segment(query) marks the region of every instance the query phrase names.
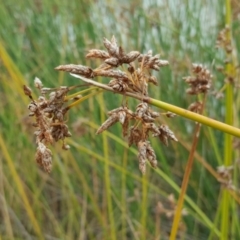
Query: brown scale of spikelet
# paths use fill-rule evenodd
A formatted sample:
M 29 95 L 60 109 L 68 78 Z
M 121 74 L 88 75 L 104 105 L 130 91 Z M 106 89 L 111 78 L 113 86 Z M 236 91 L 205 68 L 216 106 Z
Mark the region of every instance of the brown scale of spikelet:
M 154 137 L 158 136 L 161 141 L 164 145 L 168 146 L 168 139 L 172 140 L 177 142 L 178 140 L 175 136 L 173 132 L 171 131 L 167 125 L 162 124 L 158 129 L 159 131 L 159 133 L 154 133 L 153 135 Z
M 200 102 L 195 102 L 191 104 L 190 105 L 188 108 L 189 110 L 193 112 L 200 113 L 202 112 L 203 104 Z
M 105 59 L 109 58 L 110 56 L 106 51 L 95 49 L 91 49 L 86 56 L 88 58 L 99 58 L 104 60 Z
M 128 90 L 128 86 L 126 82 L 127 81 L 125 81 L 121 79 L 113 79 L 107 84 L 111 87 L 116 91 L 122 92 L 126 92 L 127 88 Z
M 142 136 L 142 131 L 140 129 L 136 128 L 133 126 L 130 127 L 130 132 L 128 140 L 128 145 L 131 146 L 133 144 L 137 145 L 140 140 L 141 142 Z
M 125 129 L 123 129 L 123 135 L 126 136 L 126 132 L 127 132 L 126 126 L 128 126 L 129 118 L 130 120 L 133 116 L 133 114 L 131 110 L 130 110 L 126 107 L 121 107 L 119 108 L 118 108 L 108 112 L 109 117 L 100 127 L 97 131 L 96 134 L 100 134 L 101 133 L 105 130 L 112 126 L 114 124 L 118 122 L 120 122 Z
M 156 155 L 153 148 L 151 147 L 150 142 L 147 142 L 147 149 L 146 156 L 149 162 L 153 168 L 156 168 L 157 166 L 157 162 Z
M 144 141 L 139 141 L 138 144 L 138 156 L 139 164 L 139 168 L 143 175 L 146 171 L 146 167 L 147 155 L 147 143 Z
M 91 68 L 81 65 L 67 64 L 69 65 L 61 65 L 55 68 L 56 70 L 69 72 L 71 73 L 78 74 L 84 76 L 88 78 L 90 78 L 94 76 L 93 74 L 93 70 Z

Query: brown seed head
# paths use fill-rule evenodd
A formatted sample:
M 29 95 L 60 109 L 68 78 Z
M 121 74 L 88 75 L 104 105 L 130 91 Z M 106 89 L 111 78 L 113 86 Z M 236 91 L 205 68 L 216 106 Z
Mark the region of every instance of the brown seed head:
M 146 169 L 147 153 L 147 143 L 144 141 L 139 141 L 137 147 L 138 145 L 138 156 L 139 164 L 139 168 L 143 175 L 144 173 L 145 175 Z
M 75 74 L 78 74 L 86 77 L 87 78 L 91 78 L 95 75 L 93 75 L 93 70 L 89 67 L 88 67 L 81 65 L 67 64 L 69 65 L 61 65 L 55 68 L 55 70 L 63 71 L 68 72 Z
M 96 49 L 91 49 L 86 56 L 88 58 L 99 58 L 104 60 L 110 57 L 109 53 L 105 51 Z
M 34 83 L 36 88 L 40 89 L 44 86 L 43 85 L 40 79 L 36 77 L 35 76 Z
M 52 154 L 50 150 L 50 149 L 47 148 L 43 143 L 39 142 L 38 145 L 36 154 L 35 159 L 36 157 L 36 161 L 46 172 L 50 173 L 52 169 Z
M 32 90 L 30 89 L 31 88 L 25 85 L 23 85 L 24 94 L 27 96 L 28 96 L 32 99 L 31 93 L 32 95 Z

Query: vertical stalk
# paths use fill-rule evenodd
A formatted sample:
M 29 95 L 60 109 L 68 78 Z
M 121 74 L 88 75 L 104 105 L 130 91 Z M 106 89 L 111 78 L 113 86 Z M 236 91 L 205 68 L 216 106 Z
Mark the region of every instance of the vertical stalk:
M 142 177 L 142 190 L 141 213 L 141 223 L 140 228 L 141 236 L 141 240 L 143 240 L 147 239 L 146 235 L 147 231 L 146 229 L 147 217 L 147 195 L 148 191 L 147 184 L 147 171 L 145 176 L 144 174 Z
M 181 213 L 183 206 L 185 194 L 187 190 L 188 185 L 191 172 L 194 160 L 194 155 L 197 145 L 199 138 L 201 128 L 201 124 L 199 123 L 198 122 L 195 128 L 193 142 L 188 159 L 184 176 L 182 183 L 181 190 L 177 205 L 176 210 L 174 217 L 173 223 L 171 231 L 170 240 L 175 240 L 176 238 L 179 225 L 181 218 Z M 206 100 L 207 95 L 205 93 L 203 98 L 202 105 L 202 109 L 200 113 L 201 114 L 202 114 L 205 106 Z
M 122 216 L 122 224 L 121 222 L 122 228 L 122 235 L 121 239 L 124 240 L 126 239 L 126 220 L 127 210 L 126 193 L 126 187 L 127 189 L 126 182 L 126 174 L 123 170 L 122 172 L 122 176 L 121 177 L 122 181 L 121 188 L 121 196 Z M 127 165 L 128 155 L 128 151 L 125 147 L 124 149 L 123 158 L 123 169 L 126 169 Z
M 221 240 L 224 240 L 229 238 L 229 233 L 230 225 L 229 221 L 230 203 L 230 195 L 227 189 L 223 189 L 222 207 L 221 224 L 221 230 L 222 234 L 221 236 Z M 227 84 L 226 90 L 225 105 L 225 123 L 231 125 L 233 124 L 233 86 L 230 80 Z M 232 145 L 232 139 L 233 139 L 231 135 L 225 134 L 224 141 L 224 165 L 227 166 L 231 165 L 232 161 L 233 154 Z M 229 32 L 228 30 L 226 34 L 227 42 L 231 42 L 231 2 L 230 0 L 226 0 L 225 2 L 226 14 L 225 23 L 229 28 Z M 232 76 L 233 70 L 232 60 L 226 65 L 226 72 L 227 76 Z M 227 53 L 227 58 L 231 60 L 231 53 Z
M 201 125 L 198 122 L 195 129 L 195 130 L 193 143 L 189 156 L 185 172 L 181 188 L 181 190 L 177 205 L 176 211 L 174 217 L 173 223 L 171 231 L 170 240 L 175 240 L 176 238 L 177 233 L 180 220 L 181 220 L 181 213 L 184 201 L 184 199 L 188 184 L 190 175 L 191 173 L 194 157 L 194 153 L 197 145 L 200 132 Z
M 108 216 L 110 224 L 110 239 L 115 240 L 116 240 L 115 223 L 114 219 L 112 202 L 111 191 L 111 182 L 110 175 L 109 158 L 108 151 L 109 153 L 108 146 L 107 137 L 105 132 L 103 132 L 102 135 L 103 142 L 104 160 L 105 160 L 104 167 L 104 174 L 105 186 L 107 201 L 107 206 Z M 104 101 L 102 93 L 99 97 L 101 109 L 101 121 L 104 122 L 104 111 L 102 110 L 104 107 Z

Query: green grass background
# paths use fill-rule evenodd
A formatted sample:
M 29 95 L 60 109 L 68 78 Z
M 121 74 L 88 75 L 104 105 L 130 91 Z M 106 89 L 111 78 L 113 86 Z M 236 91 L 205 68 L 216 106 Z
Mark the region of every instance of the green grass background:
M 0 233 L 1 239 L 47 239 L 51 240 L 120 239 L 167 239 L 171 230 L 172 220 L 160 214 L 157 207 L 160 201 L 168 207 L 167 195 L 173 193 L 177 200 L 192 139 L 194 123 L 179 117 L 170 120 L 163 118 L 161 122 L 166 122 L 179 138 L 179 143 L 171 143 L 168 147 L 164 146 L 156 139 L 151 139 L 159 162 L 159 169 L 153 170 L 149 166 L 145 177 L 139 171 L 135 148 L 127 148 L 127 142 L 122 138 L 120 125 L 116 125 L 103 135 L 95 136 L 96 129 L 106 117 L 106 112 L 121 105 L 121 98 L 111 93 L 104 93 L 86 101 L 72 110 L 68 121 L 73 137 L 68 141 L 72 148 L 65 153 L 61 148 L 60 143 L 53 146 L 53 172 L 48 175 L 38 168 L 34 160 L 35 142 L 27 107 L 29 100 L 23 93 L 22 88 L 23 83 L 32 87 L 35 76 L 40 77 L 45 87 L 69 86 L 79 84 L 78 80 L 65 73 L 54 71 L 55 66 L 70 63 L 95 65 L 91 61 L 84 59 L 88 49 L 95 48 L 103 49 L 103 37 L 111 38 L 113 34 L 126 51 L 138 50 L 144 53 L 151 49 L 154 53 L 161 53 L 162 58 L 169 61 L 170 65 L 156 74 L 159 80 L 159 87 L 152 87 L 150 91 L 152 97 L 185 108 L 196 99 L 184 93 L 187 87 L 181 77 L 189 75 L 191 63 L 202 63 L 214 72 L 213 87 L 216 91 L 224 85 L 224 76 L 215 71 L 216 66 L 223 63 L 225 59 L 223 51 L 216 50 L 215 43 L 218 33 L 225 25 L 225 2 L 221 0 L 201 1 L 174 0 L 162 1 L 115 1 L 60 0 L 8 1 L 0 0 Z M 219 239 L 221 235 L 221 227 L 222 191 L 218 182 L 199 161 L 195 161 L 184 205 L 189 214 L 183 218 L 185 229 L 180 239 Z M 222 133 L 203 126 L 197 150 L 197 157 L 205 160 L 214 168 L 223 164 L 224 145 Z M 240 3 L 236 0 L 232 4 L 233 35 L 236 63 L 240 59 Z M 229 207 L 230 218 L 223 220 L 229 223 L 229 239 L 240 239 L 239 207 L 232 198 Z M 216 100 L 211 94 L 208 98 L 205 114 L 220 121 L 225 119 L 225 99 Z M 234 126 L 239 126 L 238 120 L 240 100 L 237 87 L 234 92 Z M 234 173 L 235 186 L 239 185 L 238 168 Z M 234 148 L 233 161 L 239 158 L 239 150 Z M 239 73 L 236 79 L 236 86 L 239 79 Z

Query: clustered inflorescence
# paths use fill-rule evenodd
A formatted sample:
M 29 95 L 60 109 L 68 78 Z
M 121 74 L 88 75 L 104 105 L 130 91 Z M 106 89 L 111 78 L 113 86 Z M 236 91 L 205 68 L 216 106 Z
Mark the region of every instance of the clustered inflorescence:
M 36 161 L 45 171 L 49 173 L 52 168 L 52 152 L 47 146 L 55 141 L 63 140 L 62 148 L 67 150 L 71 147 L 64 143 L 64 138 L 72 136 L 68 129 L 68 127 L 64 121 L 64 117 L 68 110 L 64 105 L 64 99 L 66 95 L 70 89 L 67 87 L 61 87 L 57 89 L 44 88 L 40 79 L 36 78 L 34 79 L 35 87 L 40 91 L 41 95 L 37 100 L 34 100 L 32 96 L 32 92 L 30 88 L 24 85 L 24 93 L 30 97 L 31 101 L 28 107 L 30 112 L 29 116 L 35 117 L 35 121 L 33 125 L 37 130 L 33 133 L 36 137 L 37 150 L 35 155 Z
M 132 51 L 126 54 L 121 46 L 118 45 L 114 35 L 110 41 L 105 38 L 103 42 L 107 51 L 96 49 L 90 50 L 86 56 L 88 58 L 102 59 L 103 63 L 95 69 L 86 66 L 69 64 L 70 65 L 62 65 L 56 68 L 56 69 L 80 75 L 88 78 L 92 78 L 100 76 L 110 78 L 108 85 L 113 91 L 123 93 L 128 92 L 137 94 L 141 96 L 148 96 L 148 84 L 152 83 L 157 86 L 157 78 L 151 74 L 152 69 L 158 71 L 162 67 L 168 65 L 168 61 L 164 60 L 161 60 L 159 55 L 154 55 L 153 57 L 151 50 L 146 54 L 141 54 L 137 51 Z M 147 160 L 154 169 L 157 165 L 157 161 L 155 153 L 150 143 L 149 138 L 150 132 L 153 137 L 158 137 L 166 145 L 168 145 L 168 139 L 176 141 L 178 140 L 167 125 L 158 125 L 155 123 L 157 118 L 159 117 L 159 113 L 152 110 L 147 102 L 140 102 L 134 111 L 128 108 L 127 103 L 124 105 L 108 112 L 108 118 L 100 127 L 97 131 L 98 135 L 119 121 L 122 126 L 122 132 L 123 136 L 128 138 L 128 142 L 129 146 L 136 145 L 138 149 L 138 155 L 140 172 L 145 173 Z M 127 65 L 126 71 L 115 69 L 119 67 L 123 67 L 123 65 Z
M 192 75 L 183 78 L 185 82 L 189 85 L 189 87 L 186 91 L 186 93 L 192 95 L 205 94 L 210 90 L 212 83 L 212 76 L 209 70 L 205 67 L 204 67 L 200 64 L 193 64 L 192 67 Z M 197 101 L 190 104 L 191 105 L 187 108 L 191 111 L 201 114 L 203 109 L 203 102 L 199 101 Z
M 168 65 L 168 61 L 160 59 L 160 55 L 152 55 L 152 51 L 148 51 L 145 55 L 137 51 L 132 51 L 126 54 L 121 46 L 118 46 L 117 41 L 113 35 L 111 41 L 105 38 L 103 42 L 106 50 L 91 49 L 86 56 L 88 58 L 100 59 L 103 63 L 95 69 L 87 66 L 70 64 L 57 66 L 56 70 L 65 71 L 90 79 L 100 76 L 110 78 L 108 85 L 114 92 L 123 94 L 128 92 L 139 96 L 148 97 L 148 87 L 149 83 L 157 85 L 157 78 L 151 74 L 152 70 L 158 71 L 162 67 Z M 158 137 L 163 144 L 168 145 L 168 140 L 178 141 L 174 134 L 166 124 L 157 124 L 156 121 L 160 114 L 149 107 L 147 102 L 141 101 L 134 110 L 129 109 L 128 105 L 126 100 L 126 103 L 108 112 L 108 118 L 100 127 L 97 131 L 98 135 L 119 121 L 122 126 L 122 135 L 127 138 L 129 146 L 136 145 L 138 149 L 138 155 L 140 172 L 145 173 L 147 160 L 154 169 L 157 165 L 157 161 L 155 153 L 150 143 L 149 138 L 150 134 L 154 137 Z M 57 89 L 51 89 L 43 88 L 42 84 L 38 78 L 35 82 L 36 87 L 40 90 L 41 95 L 37 100 L 33 100 L 30 89 L 25 86 L 25 94 L 29 96 L 31 100 L 29 107 L 31 117 L 35 116 L 36 122 L 34 125 L 37 129 L 35 133 L 36 137 L 37 148 L 36 159 L 38 164 L 44 168 L 47 172 L 51 172 L 51 163 L 52 155 L 50 150 L 47 145 L 59 140 L 63 140 L 63 149 L 67 149 L 70 147 L 64 143 L 64 139 L 71 136 L 67 126 L 64 121 L 64 117 L 69 108 L 64 106 L 65 98 L 71 87 L 61 87 Z M 198 88 L 193 83 L 194 91 Z

